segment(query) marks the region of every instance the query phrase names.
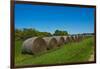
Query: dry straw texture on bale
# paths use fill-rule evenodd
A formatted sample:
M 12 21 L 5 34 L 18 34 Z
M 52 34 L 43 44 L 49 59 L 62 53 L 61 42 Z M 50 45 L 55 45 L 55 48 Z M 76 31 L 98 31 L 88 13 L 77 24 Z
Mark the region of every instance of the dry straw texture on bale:
M 78 40 L 81 41 L 82 39 L 82 35 L 78 35 Z
M 79 41 L 79 37 L 80 36 L 76 35 L 76 40 Z
M 77 43 L 77 35 L 75 35 L 75 40 Z
M 51 37 L 45 37 L 42 39 L 44 39 L 47 45 L 47 49 L 49 50 L 50 49 L 56 48 L 57 46 L 57 40 L 55 38 Z
M 46 46 L 47 48 L 46 43 L 42 38 L 38 37 L 33 37 L 31 38 L 30 38 L 24 41 L 22 48 L 22 53 L 27 53 L 36 54 L 41 52 L 45 52 L 46 50 Z
M 80 36 L 78 34 L 77 36 L 77 40 L 79 43 L 80 39 Z
M 70 38 L 71 42 L 74 42 L 74 36 L 71 36 Z
M 70 42 L 70 37 L 68 35 L 66 38 L 66 43 Z
M 72 40 L 71 36 L 68 36 L 67 39 L 68 42 L 71 42 Z
M 76 36 L 74 36 L 76 35 L 72 36 L 72 41 L 76 42 Z
M 57 41 L 57 45 L 59 46 L 63 45 L 65 41 L 64 42 L 64 37 L 60 36 L 53 36 Z
M 64 40 L 64 43 L 68 43 L 67 37 L 69 36 L 63 36 Z

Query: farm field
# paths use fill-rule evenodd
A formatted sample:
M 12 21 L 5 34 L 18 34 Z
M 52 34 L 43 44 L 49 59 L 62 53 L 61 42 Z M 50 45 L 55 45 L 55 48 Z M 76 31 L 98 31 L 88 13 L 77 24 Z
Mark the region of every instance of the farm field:
M 47 52 L 35 55 L 23 54 L 21 54 L 21 49 L 23 41 L 19 40 L 18 42 L 16 39 L 15 44 L 15 65 L 17 66 L 26 65 L 30 65 L 34 64 L 32 65 L 48 64 L 54 64 L 69 63 L 80 62 L 84 62 L 89 61 L 89 57 L 90 59 L 92 52 L 93 54 L 94 48 L 94 39 L 91 37 L 87 38 L 86 38 L 79 42 L 72 42 L 65 44 L 58 48 L 47 51 Z

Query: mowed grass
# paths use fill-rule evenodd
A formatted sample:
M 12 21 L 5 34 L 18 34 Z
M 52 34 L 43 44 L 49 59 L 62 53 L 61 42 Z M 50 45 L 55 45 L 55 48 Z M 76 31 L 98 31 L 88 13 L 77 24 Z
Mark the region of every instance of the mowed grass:
M 15 64 L 16 66 L 25 65 L 30 65 L 34 64 L 32 65 L 48 64 L 53 64 L 70 63 L 79 62 L 83 62 L 88 61 L 91 55 L 94 50 L 93 51 L 94 42 L 93 38 L 88 38 L 86 39 L 85 39 L 79 42 L 73 42 L 62 45 L 60 48 L 55 48 L 57 49 L 50 50 L 47 52 L 43 54 L 43 53 L 36 55 L 21 54 L 22 41 L 15 41 Z

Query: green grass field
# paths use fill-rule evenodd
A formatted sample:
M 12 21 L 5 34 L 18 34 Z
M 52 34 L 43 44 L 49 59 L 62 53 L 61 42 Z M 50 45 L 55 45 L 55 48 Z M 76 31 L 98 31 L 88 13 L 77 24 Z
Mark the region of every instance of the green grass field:
M 83 62 L 88 61 L 93 51 L 94 42 L 93 38 L 88 38 L 86 39 L 85 39 L 80 42 L 74 42 L 63 45 L 59 48 L 53 49 L 54 50 L 49 50 L 49 51 L 43 54 L 42 53 L 37 55 L 31 55 L 25 54 L 21 54 L 21 51 L 22 41 L 15 41 L 15 64 L 16 66 L 23 65 L 33 65 L 31 64 L 36 65 L 40 64 L 38 65 L 43 64 L 51 64 L 64 63 L 68 63 L 79 62 Z

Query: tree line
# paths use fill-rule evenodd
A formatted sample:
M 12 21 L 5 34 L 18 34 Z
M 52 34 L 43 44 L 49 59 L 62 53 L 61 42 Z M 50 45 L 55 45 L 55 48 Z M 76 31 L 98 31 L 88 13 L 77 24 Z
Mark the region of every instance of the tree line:
M 67 31 L 55 30 L 56 31 L 52 34 L 49 32 L 41 32 L 33 28 L 25 28 L 23 29 L 15 29 L 15 39 L 18 40 L 24 40 L 31 37 L 36 37 L 36 36 L 41 37 L 45 37 L 48 36 L 46 37 L 53 36 L 61 36 L 68 35 L 68 32 Z

